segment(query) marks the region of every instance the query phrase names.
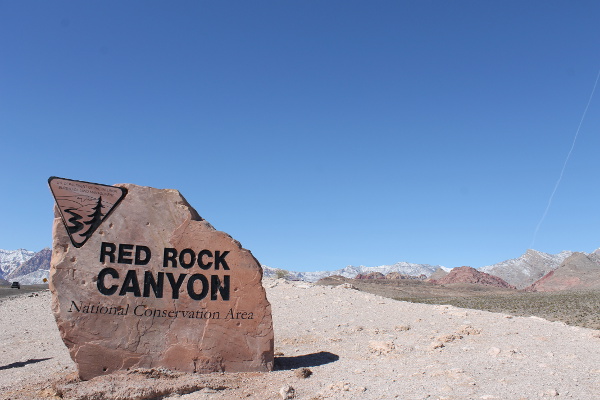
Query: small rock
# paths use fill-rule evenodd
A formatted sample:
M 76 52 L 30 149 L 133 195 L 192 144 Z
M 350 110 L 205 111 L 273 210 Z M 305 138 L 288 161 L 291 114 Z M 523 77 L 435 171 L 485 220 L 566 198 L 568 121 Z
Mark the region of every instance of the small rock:
M 292 399 L 295 397 L 295 390 L 292 386 L 288 385 L 286 385 L 281 388 L 279 392 L 283 400 L 287 400 Z
M 437 341 L 444 343 L 447 343 L 452 342 L 459 339 L 462 339 L 462 336 L 457 334 L 446 334 L 448 335 L 444 335 L 437 338 Z
M 350 391 L 351 387 L 350 383 L 341 381 L 334 384 L 329 385 L 329 389 L 332 391 L 337 392 Z
M 438 341 L 437 342 L 433 342 L 428 346 L 428 350 L 433 350 L 437 349 L 445 347 L 444 346 L 444 344 L 442 342 Z
M 470 325 L 463 325 L 458 329 L 456 333 L 462 335 L 478 335 L 480 334 L 482 330 L 480 329 L 475 328 Z
M 375 353 L 379 355 L 391 353 L 395 348 L 395 344 L 391 341 L 369 341 L 369 350 L 373 353 Z
M 406 325 L 397 325 L 394 329 L 397 331 L 406 331 L 410 330 L 410 326 Z
M 297 370 L 296 369 L 295 373 L 298 378 L 306 379 L 312 375 L 312 371 L 310 369 L 306 368 L 301 368 Z
M 357 290 L 358 288 L 353 285 L 354 284 L 348 283 L 344 283 L 340 285 L 338 285 L 339 288 L 348 289 L 353 289 Z
M 492 347 L 488 350 L 488 354 L 493 357 L 497 357 L 500 353 L 502 351 L 498 348 L 496 347 Z

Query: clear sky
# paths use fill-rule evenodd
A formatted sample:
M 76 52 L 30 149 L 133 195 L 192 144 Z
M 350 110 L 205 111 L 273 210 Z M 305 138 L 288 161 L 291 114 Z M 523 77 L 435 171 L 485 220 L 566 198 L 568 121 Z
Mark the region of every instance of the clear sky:
M 479 267 L 522 255 L 529 247 L 551 253 L 567 250 L 591 252 L 600 246 L 600 156 L 600 89 L 592 99 L 553 202 L 534 240 L 534 235 L 572 144 L 600 68 L 600 1 L 132 1 L 0 1 L 0 248 L 38 250 L 51 244 L 52 198 L 46 182 L 50 175 L 106 184 L 127 183 L 180 190 L 201 216 L 242 243 L 265 265 L 301 271 L 342 268 L 347 265 L 373 266 L 404 261 L 456 267 L 463 265 Z

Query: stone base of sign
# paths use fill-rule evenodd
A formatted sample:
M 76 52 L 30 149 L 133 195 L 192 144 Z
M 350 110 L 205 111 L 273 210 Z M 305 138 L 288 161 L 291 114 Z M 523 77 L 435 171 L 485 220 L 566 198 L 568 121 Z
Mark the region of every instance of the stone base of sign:
M 252 254 L 226 233 L 217 231 L 194 210 L 178 192 L 124 184 L 129 193 L 79 249 L 73 246 L 56 207 L 53 231 L 53 250 L 50 275 L 50 287 L 53 296 L 52 307 L 61 335 L 77 367 L 81 378 L 86 379 L 124 369 L 162 367 L 178 371 L 204 373 L 222 371 L 227 372 L 270 371 L 273 366 L 273 331 L 270 305 L 262 285 L 262 269 Z

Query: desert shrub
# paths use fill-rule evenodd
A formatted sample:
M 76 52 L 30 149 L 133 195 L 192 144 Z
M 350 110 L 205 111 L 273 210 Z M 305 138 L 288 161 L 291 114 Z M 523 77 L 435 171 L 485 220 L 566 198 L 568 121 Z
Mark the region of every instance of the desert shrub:
M 278 269 L 276 272 L 276 277 L 279 279 L 285 279 L 289 276 L 289 272 L 285 270 Z

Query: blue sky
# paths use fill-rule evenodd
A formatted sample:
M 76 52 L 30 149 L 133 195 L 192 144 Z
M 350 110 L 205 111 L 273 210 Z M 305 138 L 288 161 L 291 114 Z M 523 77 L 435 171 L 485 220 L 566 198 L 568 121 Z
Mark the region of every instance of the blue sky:
M 236 238 L 265 265 L 303 271 L 340 268 L 349 265 L 373 266 L 404 261 L 454 267 L 465 265 L 479 267 L 517 257 L 530 247 L 553 254 L 565 249 L 588 252 L 600 247 L 600 187 L 596 181 L 600 165 L 600 92 L 593 97 L 559 188 L 534 240 L 534 234 L 567 156 L 600 68 L 600 3 L 593 1 L 437 1 L 87 1 L 0 1 L 0 169 L 3 184 L 0 199 L 0 248 L 37 250 L 50 245 L 53 200 L 47 185 L 48 176 L 56 176 L 106 184 L 123 183 L 178 189 L 206 220 Z

